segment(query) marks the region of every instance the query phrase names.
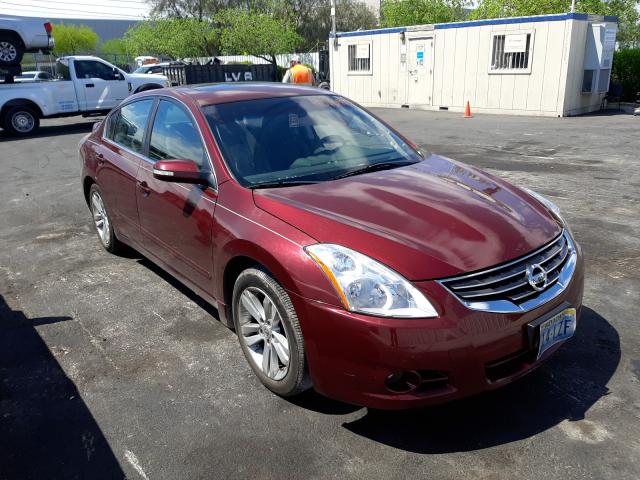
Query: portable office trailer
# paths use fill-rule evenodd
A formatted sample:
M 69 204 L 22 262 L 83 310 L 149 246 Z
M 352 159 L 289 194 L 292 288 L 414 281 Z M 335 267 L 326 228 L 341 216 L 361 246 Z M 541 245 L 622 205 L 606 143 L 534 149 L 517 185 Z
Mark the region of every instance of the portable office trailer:
M 425 109 L 463 111 L 468 100 L 474 112 L 551 116 L 575 115 L 600 109 L 603 98 L 608 89 L 617 28 L 617 18 L 568 13 L 564 14 L 484 20 L 339 33 L 330 39 L 331 86 L 334 91 L 366 106 L 420 108 Z

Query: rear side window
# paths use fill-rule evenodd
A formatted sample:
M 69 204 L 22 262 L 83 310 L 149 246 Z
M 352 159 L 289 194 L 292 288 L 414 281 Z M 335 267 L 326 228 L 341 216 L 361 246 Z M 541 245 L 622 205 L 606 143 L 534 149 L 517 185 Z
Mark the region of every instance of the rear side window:
M 105 136 L 114 142 L 134 152 L 142 154 L 143 152 L 145 131 L 148 119 L 153 103 L 153 99 L 146 99 L 139 101 L 127 104 L 111 114 L 106 129 Z
M 161 100 L 159 104 L 152 129 L 149 150 L 149 157 L 154 160 L 177 159 L 195 161 L 201 168 L 205 159 L 205 152 L 200 135 L 191 117 L 183 108 L 172 102 Z

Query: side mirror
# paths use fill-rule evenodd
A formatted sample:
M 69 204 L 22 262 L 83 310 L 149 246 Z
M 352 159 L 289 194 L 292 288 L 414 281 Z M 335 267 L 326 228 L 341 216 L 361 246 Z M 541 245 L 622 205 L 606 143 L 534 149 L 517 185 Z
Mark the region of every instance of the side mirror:
M 187 183 L 203 185 L 207 185 L 208 182 L 205 176 L 203 176 L 197 164 L 191 160 L 162 160 L 155 163 L 153 169 L 153 177 L 159 180 L 171 182 Z
M 116 68 L 114 66 L 113 71 L 113 78 L 117 80 L 124 80 L 124 78 L 120 71 Z

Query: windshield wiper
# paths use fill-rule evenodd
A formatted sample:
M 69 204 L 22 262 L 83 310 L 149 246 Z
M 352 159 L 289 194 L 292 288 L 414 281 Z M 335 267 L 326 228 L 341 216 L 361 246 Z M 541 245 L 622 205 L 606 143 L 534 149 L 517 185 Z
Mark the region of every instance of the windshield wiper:
M 306 185 L 315 184 L 319 182 L 315 181 L 291 180 L 279 180 L 281 181 L 266 182 L 254 184 L 246 187 L 250 189 L 271 188 L 276 188 Z
M 411 165 L 417 162 L 407 161 L 396 161 L 394 162 L 383 162 L 372 164 L 367 165 L 357 169 L 349 171 L 343 174 L 334 177 L 334 179 L 340 179 L 353 176 L 371 172 L 385 170 L 403 166 Z

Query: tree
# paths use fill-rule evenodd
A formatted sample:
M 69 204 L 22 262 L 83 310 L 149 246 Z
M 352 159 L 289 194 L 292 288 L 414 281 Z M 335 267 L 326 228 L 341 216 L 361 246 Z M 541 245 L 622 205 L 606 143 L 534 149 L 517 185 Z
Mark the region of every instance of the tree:
M 381 6 L 381 25 L 386 27 L 442 23 L 457 21 L 464 19 L 465 15 L 464 7 L 466 4 L 465 0 L 384 0 Z
M 293 26 L 295 30 L 304 40 L 300 47 L 306 49 L 315 48 L 327 41 L 331 27 L 330 6 L 330 0 L 150 0 L 153 7 L 152 11 L 153 15 L 175 18 L 215 18 L 222 10 L 233 9 L 241 10 L 257 14 L 263 14 Z M 377 19 L 374 13 L 367 5 L 360 1 L 348 0 L 337 0 L 337 28 L 341 31 L 347 31 L 374 28 L 377 24 Z
M 99 36 L 90 28 L 83 25 L 78 26 L 61 23 L 53 26 L 53 33 L 55 40 L 55 46 L 54 53 L 56 56 L 71 55 L 82 53 L 93 53 L 99 41 Z
M 297 20 L 296 25 L 296 30 L 305 40 L 304 47 L 308 49 L 317 48 L 319 44 L 324 44 L 328 39 L 331 28 L 330 1 L 326 0 L 314 0 L 306 2 L 292 2 L 291 10 L 294 12 L 294 16 Z M 374 12 L 364 2 L 349 0 L 336 0 L 336 30 L 341 31 L 350 31 L 372 29 L 378 25 L 378 20 Z
M 143 21 L 125 33 L 124 39 L 127 51 L 134 55 L 165 55 L 175 58 L 210 56 L 218 54 L 218 44 L 217 33 L 212 23 L 207 20 L 199 20 L 195 18 L 168 18 Z
M 229 8 L 243 8 L 249 10 L 253 10 L 262 11 L 273 3 L 284 3 L 278 0 L 275 1 L 271 0 L 148 0 L 152 7 L 151 14 L 158 17 L 183 18 L 210 19 L 221 10 Z
M 472 12 L 471 18 L 476 19 L 535 15 L 569 12 L 571 7 L 571 0 L 480 0 L 478 8 Z M 637 0 L 576 0 L 576 12 L 599 15 L 610 15 L 619 17 L 619 27 L 618 40 L 624 43 L 629 42 L 640 41 L 640 28 L 639 24 L 640 16 L 636 7 L 640 4 Z
M 106 54 L 123 55 L 127 54 L 127 44 L 124 39 L 119 38 L 115 38 L 103 42 L 100 48 L 101 53 Z
M 280 19 L 265 13 L 258 13 L 244 9 L 237 8 L 224 10 L 214 17 L 215 22 L 219 25 L 219 38 L 222 51 L 226 54 L 250 54 L 264 59 L 275 65 L 277 54 L 294 52 L 297 46 L 301 44 L 303 40 L 296 32 L 292 24 L 284 19 Z

